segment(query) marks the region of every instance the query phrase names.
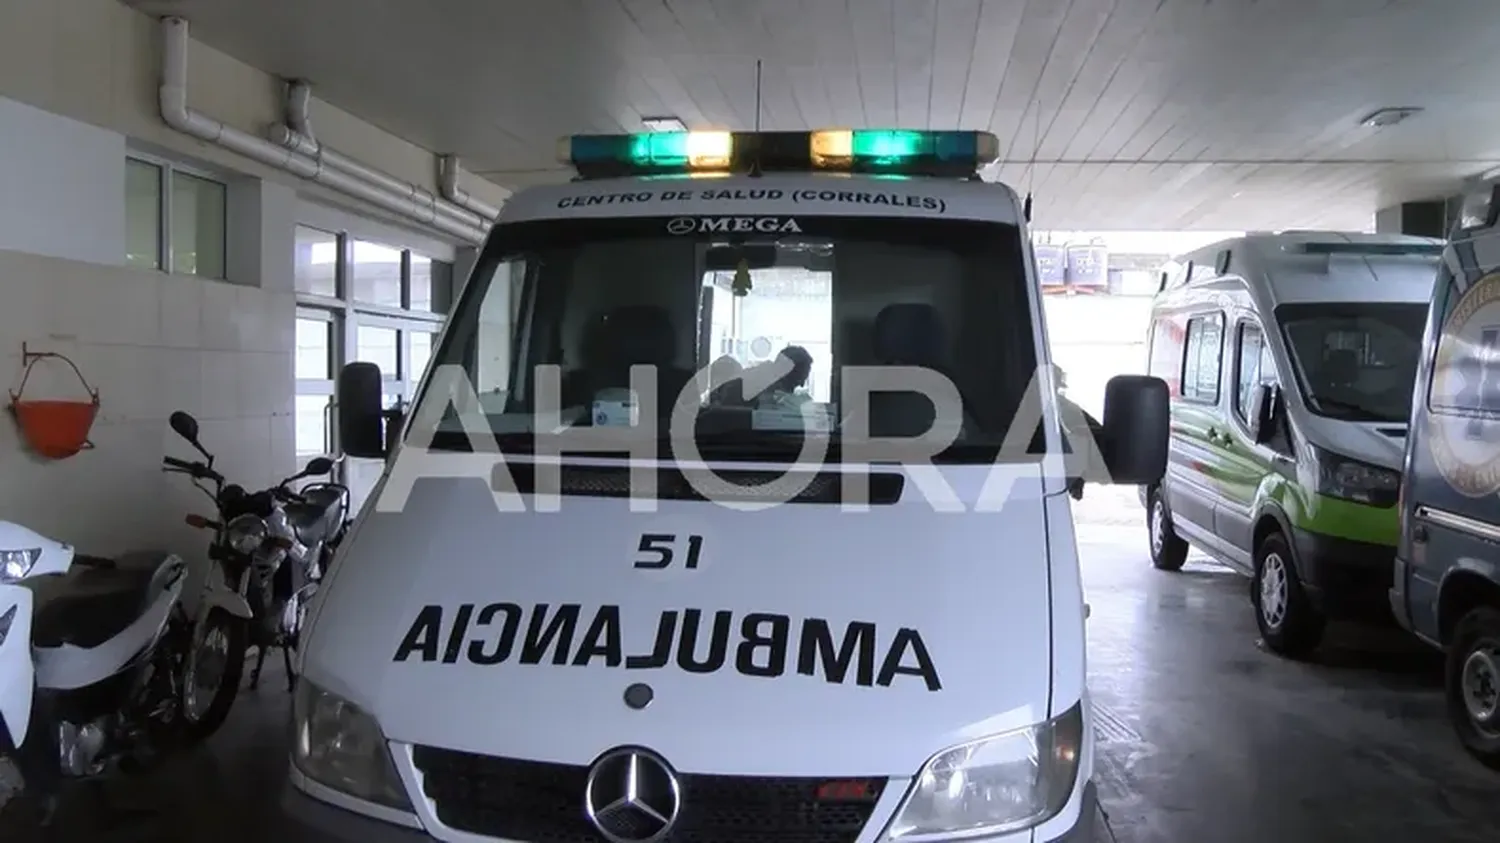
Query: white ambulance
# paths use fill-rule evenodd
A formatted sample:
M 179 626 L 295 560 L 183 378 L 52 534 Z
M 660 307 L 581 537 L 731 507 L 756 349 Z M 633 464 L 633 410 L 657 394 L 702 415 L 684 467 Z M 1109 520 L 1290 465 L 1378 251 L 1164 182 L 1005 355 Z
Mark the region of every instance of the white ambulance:
M 1085 679 L 1085 616 L 1064 446 L 1024 208 L 1012 189 L 977 177 L 998 147 L 984 132 L 838 131 L 790 133 L 698 133 L 571 137 L 563 149 L 578 178 L 514 195 L 479 253 L 409 414 L 387 407 L 378 368 L 352 363 L 339 376 L 339 438 L 350 457 L 386 459 L 386 468 L 311 607 L 300 670 L 282 840 L 680 843 L 1108 840 L 1093 781 L 1093 725 Z M 1168 401 L 1162 380 L 1124 375 L 1110 384 L 1096 455 L 1114 483 L 1154 484 L 1165 471 Z

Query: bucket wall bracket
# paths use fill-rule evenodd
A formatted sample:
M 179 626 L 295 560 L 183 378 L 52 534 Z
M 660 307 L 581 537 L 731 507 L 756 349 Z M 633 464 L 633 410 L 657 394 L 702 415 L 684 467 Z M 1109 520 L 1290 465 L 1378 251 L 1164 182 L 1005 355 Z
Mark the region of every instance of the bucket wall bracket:
M 100 407 L 100 392 L 90 385 L 74 361 L 58 352 L 33 351 L 23 342 L 22 355 L 23 373 L 19 387 L 10 393 L 9 408 L 24 438 L 31 449 L 43 457 L 55 460 L 68 458 L 95 446 L 88 438 Z M 88 400 L 40 400 L 22 398 L 35 364 L 48 359 L 62 361 L 72 369 L 88 396 Z

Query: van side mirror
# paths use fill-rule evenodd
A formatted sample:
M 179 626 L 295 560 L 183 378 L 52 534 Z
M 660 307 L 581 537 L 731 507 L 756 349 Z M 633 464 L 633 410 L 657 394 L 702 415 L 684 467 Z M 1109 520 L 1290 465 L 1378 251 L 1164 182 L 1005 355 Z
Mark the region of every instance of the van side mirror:
M 353 457 L 383 459 L 393 450 L 387 429 L 389 423 L 392 435 L 400 430 L 399 413 L 388 412 L 382 407 L 384 394 L 382 374 L 378 365 L 367 362 L 354 362 L 345 365 L 340 371 L 336 386 L 336 394 L 339 442 L 343 453 Z
M 1159 482 L 1165 474 L 1167 464 L 1170 420 L 1170 402 L 1168 386 L 1162 378 L 1140 375 L 1120 375 L 1112 378 L 1106 383 L 1100 450 L 1105 462 L 1111 485 L 1149 485 Z
M 1279 387 L 1273 383 L 1263 383 L 1258 386 L 1254 394 L 1249 412 L 1248 425 L 1253 440 L 1257 445 L 1266 444 L 1274 438 L 1282 400 L 1282 396 Z

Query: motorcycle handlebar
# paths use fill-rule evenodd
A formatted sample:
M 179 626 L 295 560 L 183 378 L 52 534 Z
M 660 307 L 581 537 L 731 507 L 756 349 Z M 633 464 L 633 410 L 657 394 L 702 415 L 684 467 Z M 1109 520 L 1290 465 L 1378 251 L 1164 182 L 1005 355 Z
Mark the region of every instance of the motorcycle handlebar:
M 223 477 L 217 472 L 202 463 L 186 461 L 168 456 L 163 458 L 163 465 L 190 474 L 195 478 L 210 479 L 222 481 Z

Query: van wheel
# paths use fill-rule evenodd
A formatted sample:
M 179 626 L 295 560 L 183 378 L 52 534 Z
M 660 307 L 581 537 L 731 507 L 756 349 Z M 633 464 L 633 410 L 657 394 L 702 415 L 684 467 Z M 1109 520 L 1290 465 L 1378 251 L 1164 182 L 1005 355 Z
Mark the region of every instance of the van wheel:
M 1286 539 L 1278 532 L 1273 532 L 1262 540 L 1256 551 L 1252 596 L 1260 633 L 1267 646 L 1275 653 L 1290 658 L 1303 658 L 1317 648 L 1324 632 L 1325 618 L 1313 605 L 1297 575 Z
M 1488 767 L 1500 769 L 1500 611 L 1484 607 L 1472 610 L 1458 621 L 1447 652 L 1446 671 L 1446 697 L 1450 718 L 1465 750 Z
M 1165 500 L 1159 489 L 1153 489 L 1149 496 L 1147 513 L 1151 560 L 1154 567 L 1161 570 L 1178 572 L 1184 565 L 1189 549 L 1188 543 L 1177 535 L 1171 524 L 1170 512 L 1167 508 Z

